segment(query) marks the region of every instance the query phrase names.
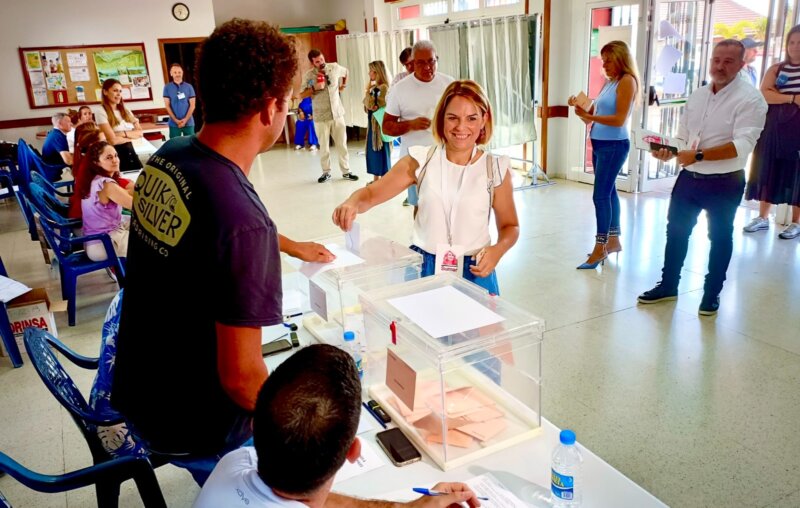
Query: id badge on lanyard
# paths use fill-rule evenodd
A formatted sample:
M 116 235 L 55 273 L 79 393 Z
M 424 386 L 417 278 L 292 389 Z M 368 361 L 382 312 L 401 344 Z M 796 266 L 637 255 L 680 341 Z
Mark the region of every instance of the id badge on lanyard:
M 469 162 L 464 169 L 449 210 L 445 212 L 445 222 L 447 230 L 447 235 L 448 243 L 437 243 L 435 265 L 435 274 L 448 273 L 453 273 L 459 277 L 463 277 L 464 260 L 464 255 L 466 248 L 462 245 L 452 243 L 452 233 L 453 223 L 463 181 L 478 149 L 474 147 Z M 441 187 L 443 196 L 448 196 L 448 181 L 444 174 L 446 170 L 444 149 L 442 150 L 440 164 L 442 175 Z
M 459 277 L 463 277 L 463 268 L 465 247 L 458 245 L 452 245 L 444 243 L 437 244 L 435 266 L 435 274 L 448 273 L 453 273 Z
M 184 92 L 179 92 L 176 94 L 176 98 L 179 100 L 182 100 L 186 98 L 186 96 Z

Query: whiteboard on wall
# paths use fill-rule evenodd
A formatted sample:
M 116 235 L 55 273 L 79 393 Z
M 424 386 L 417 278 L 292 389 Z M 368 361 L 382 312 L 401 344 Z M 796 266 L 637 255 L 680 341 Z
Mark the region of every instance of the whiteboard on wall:
M 608 43 L 615 40 L 624 41 L 631 49 L 632 29 L 632 25 L 625 25 L 623 26 L 614 26 L 598 27 L 598 50 L 603 48 Z

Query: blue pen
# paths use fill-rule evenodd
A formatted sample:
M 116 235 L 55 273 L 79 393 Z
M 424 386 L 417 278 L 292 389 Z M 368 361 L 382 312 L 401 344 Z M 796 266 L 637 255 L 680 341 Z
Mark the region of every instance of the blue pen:
M 431 490 L 424 488 L 413 488 L 412 490 L 416 493 L 421 494 L 425 496 L 436 496 L 447 495 L 451 493 Z M 486 497 L 475 496 L 480 500 L 484 501 L 488 501 L 490 498 Z
M 362 404 L 369 414 L 370 414 L 376 419 L 383 429 L 387 428 L 383 421 L 382 420 L 367 404 L 368 403 L 362 403 Z

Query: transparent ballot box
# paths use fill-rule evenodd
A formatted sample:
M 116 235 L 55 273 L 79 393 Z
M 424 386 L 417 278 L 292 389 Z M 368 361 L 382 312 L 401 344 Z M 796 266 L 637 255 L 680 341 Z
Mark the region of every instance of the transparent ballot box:
M 422 256 L 404 245 L 373 233 L 361 227 L 355 235 L 341 233 L 314 241 L 326 246 L 338 259 L 329 264 L 303 262 L 286 256 L 283 273 L 284 279 L 284 299 L 289 299 L 298 303 L 288 306 L 300 308 L 300 312 L 309 311 L 303 321 L 304 327 L 320 342 L 341 346 L 344 330 L 351 330 L 355 332 L 363 345 L 363 318 L 358 297 L 362 292 L 420 278 Z
M 450 273 L 420 279 L 368 292 L 360 297 L 364 314 L 366 345 L 363 361 L 365 372 L 362 386 L 369 396 L 379 402 L 405 434 L 443 469 L 456 467 L 538 435 L 541 430 L 541 346 L 544 322 L 499 297 L 489 295 L 484 289 Z

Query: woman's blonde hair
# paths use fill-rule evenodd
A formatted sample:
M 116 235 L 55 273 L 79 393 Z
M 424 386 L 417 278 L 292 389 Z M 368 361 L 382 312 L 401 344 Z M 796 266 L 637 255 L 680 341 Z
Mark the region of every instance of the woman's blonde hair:
M 105 92 L 109 91 L 115 84 L 121 84 L 118 80 L 111 78 L 104 81 L 102 87 L 102 106 L 108 117 L 109 125 L 113 128 L 120 123 L 115 114 L 114 113 L 112 105 Z M 131 122 L 135 121 L 133 117 L 126 108 L 124 104 L 124 100 L 120 97 L 120 101 L 116 108 L 120 113 L 121 118 L 126 121 Z
M 491 138 L 493 121 L 492 109 L 488 99 L 484 91 L 480 85 L 474 81 L 470 80 L 459 80 L 451 83 L 444 92 L 436 107 L 432 123 L 432 134 L 435 141 L 440 144 L 445 142 L 444 133 L 444 128 L 445 112 L 450 101 L 457 96 L 463 97 L 471 101 L 485 117 L 486 121 L 485 125 L 476 141 L 476 144 L 483 145 L 487 144 Z
M 640 94 L 641 83 L 637 67 L 629 48 L 625 42 L 616 40 L 608 43 L 602 47 L 600 52 L 601 56 L 611 61 L 618 70 L 619 74 L 614 81 L 618 81 L 627 74 L 634 78 L 636 85 L 633 101 L 635 105 L 638 101 Z
M 380 60 L 376 60 L 368 64 L 369 70 L 376 72 L 376 85 L 389 85 L 384 62 Z

